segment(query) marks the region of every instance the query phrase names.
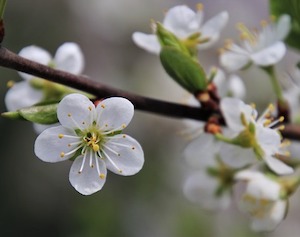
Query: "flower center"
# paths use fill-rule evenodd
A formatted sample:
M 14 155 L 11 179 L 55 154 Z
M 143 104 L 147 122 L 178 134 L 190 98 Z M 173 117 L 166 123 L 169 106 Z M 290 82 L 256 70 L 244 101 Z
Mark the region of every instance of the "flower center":
M 100 144 L 103 139 L 102 138 L 100 134 L 96 132 L 88 132 L 83 138 L 86 147 L 90 147 L 94 152 L 98 152 L 100 149 Z

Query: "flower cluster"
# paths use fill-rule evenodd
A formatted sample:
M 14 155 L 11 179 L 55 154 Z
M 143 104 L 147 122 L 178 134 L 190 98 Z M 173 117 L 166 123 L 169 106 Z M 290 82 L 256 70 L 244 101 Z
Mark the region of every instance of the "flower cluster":
M 244 194 L 241 199 L 241 208 L 252 216 L 252 229 L 256 231 L 273 230 L 283 219 L 287 210 L 287 200 L 291 192 L 287 191 L 292 187 L 292 191 L 298 186 L 298 182 L 292 182 L 293 178 L 285 178 L 293 184 L 288 187 L 282 181 L 282 175 L 289 175 L 293 174 L 295 166 L 289 163 L 288 141 L 282 138 L 281 131 L 285 128 L 282 124 L 291 98 L 285 100 L 275 73 L 274 66 L 285 56 L 287 49 L 283 40 L 287 37 L 291 26 L 291 17 L 283 14 L 277 21 L 269 23 L 262 21 L 262 31 L 250 30 L 242 23 L 237 25 L 241 33 L 241 42 L 240 46 L 228 40 L 220 55 L 219 62 L 227 71 L 232 72 L 248 68 L 251 64 L 255 64 L 266 71 L 270 77 L 273 88 L 278 100 L 277 108 L 271 104 L 259 117 L 255 106 L 246 104 L 242 100 L 245 96 L 246 91 L 245 86 L 240 78 L 234 75 L 227 82 L 221 68 L 205 76 L 190 66 L 196 62 L 201 65 L 193 49 L 197 51 L 210 46 L 217 41 L 228 19 L 228 13 L 222 12 L 202 26 L 202 4 L 196 13 L 185 6 L 175 6 L 167 12 L 162 25 L 153 24 L 154 34 L 150 35 L 138 32 L 133 34 L 133 41 L 140 47 L 152 53 L 160 54 L 161 61 L 167 73 L 176 81 L 196 97 L 189 99 L 189 103 L 204 109 L 213 111 L 212 116 L 205 122 L 186 121 L 189 131 L 193 130 L 192 140 L 187 146 L 183 154 L 187 161 L 194 171 L 189 174 L 183 188 L 186 197 L 191 201 L 199 204 L 206 209 L 223 209 L 229 206 L 234 186 L 238 183 L 246 181 L 247 185 Z M 171 59 L 179 56 L 176 50 L 182 52 L 181 66 L 178 59 Z M 199 85 L 194 91 L 189 85 Z M 226 124 L 226 128 L 221 128 L 221 124 Z M 173 47 L 173 51 L 164 49 Z M 293 94 L 300 94 L 298 89 Z M 188 62 L 186 55 L 192 59 Z M 162 35 L 161 26 L 165 29 Z M 203 83 L 195 83 L 196 79 Z M 181 70 L 183 64 L 186 69 Z M 189 74 L 184 70 L 190 70 Z
M 237 186 L 241 186 L 240 209 L 251 217 L 251 228 L 255 231 L 273 231 L 285 217 L 288 211 L 288 201 L 300 184 L 300 176 L 296 172 L 300 165 L 298 143 L 296 152 L 291 153 L 295 148 L 289 150 L 290 142 L 283 137 L 284 122 L 299 122 L 300 94 L 299 86 L 290 88 L 284 92 L 278 80 L 275 68 L 276 64 L 284 58 L 288 49 L 284 41 L 291 29 L 292 16 L 285 14 L 270 23 L 262 21 L 262 30 L 251 30 L 241 23 L 237 25 L 240 32 L 240 44 L 235 44 L 232 40 L 228 40 L 217 59 L 221 66 L 213 66 L 208 71 L 202 64 L 203 57 L 197 57 L 200 50 L 209 48 L 218 41 L 229 17 L 226 11 L 221 12 L 204 23 L 203 4 L 198 4 L 196 12 L 185 5 L 175 6 L 167 11 L 162 23 L 152 21 L 153 34 L 134 32 L 132 38 L 135 44 L 146 51 L 159 55 L 161 63 L 167 74 L 189 94 L 188 104 L 195 106 L 206 115 L 204 122 L 184 121 L 192 135 L 182 154 L 190 168 L 182 189 L 188 200 L 200 204 L 203 208 L 212 210 L 225 209 L 231 204 Z M 15 83 L 6 94 L 5 101 L 9 112 L 6 117 L 20 118 L 43 125 L 35 125 L 40 134 L 35 141 L 34 148 L 35 155 L 43 161 L 54 163 L 67 160 L 72 162 L 69 177 L 70 184 L 81 194 L 89 195 L 101 190 L 105 183 L 108 170 L 116 174 L 124 176 L 136 175 L 142 168 L 144 163 L 144 152 L 138 141 L 123 132 L 133 118 L 134 106 L 129 100 L 121 97 L 97 98 L 82 92 L 23 73 L 19 73 L 24 81 Z M 20 56 L 60 70 L 79 75 L 83 71 L 84 61 L 79 45 L 72 43 L 66 43 L 58 48 L 53 59 L 47 51 L 35 46 L 29 46 L 20 51 Z M 267 73 L 272 84 L 275 100 L 260 114 L 254 105 L 244 102 L 247 88 L 242 79 L 242 72 L 254 64 Z M 300 78 L 299 63 L 293 77 Z

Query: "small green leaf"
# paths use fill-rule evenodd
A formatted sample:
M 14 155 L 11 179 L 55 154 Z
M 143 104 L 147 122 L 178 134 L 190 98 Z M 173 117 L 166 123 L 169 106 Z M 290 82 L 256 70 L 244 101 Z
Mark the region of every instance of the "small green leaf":
M 300 1 L 298 0 L 284 0 L 286 1 L 280 0 L 270 0 L 270 8 L 272 15 L 278 17 L 283 14 L 287 14 L 290 15 L 292 22 L 291 31 L 289 35 L 285 40 L 288 45 L 297 49 L 300 50 Z
M 20 114 L 18 111 L 8 111 L 10 112 L 5 112 L 1 114 L 2 117 L 14 120 L 24 120 L 24 119 Z
M 164 28 L 162 24 L 158 23 L 156 25 L 157 27 L 156 34 L 162 47 L 170 47 L 177 48 L 177 49 L 185 54 L 190 55 L 190 53 L 189 51 L 183 43 L 171 32 Z
M 57 116 L 57 108 L 58 104 L 49 104 L 47 105 L 40 105 L 19 109 L 18 111 L 20 115 L 20 116 L 26 120 L 36 123 L 43 124 L 52 124 L 57 122 L 58 121 Z
M 192 57 L 188 56 L 176 48 L 172 47 L 163 47 L 160 53 L 160 59 L 163 66 L 167 73 L 179 84 L 184 88 L 190 92 L 194 93 L 205 90 L 207 86 L 208 82 L 206 75 L 203 69 L 199 63 L 195 61 Z

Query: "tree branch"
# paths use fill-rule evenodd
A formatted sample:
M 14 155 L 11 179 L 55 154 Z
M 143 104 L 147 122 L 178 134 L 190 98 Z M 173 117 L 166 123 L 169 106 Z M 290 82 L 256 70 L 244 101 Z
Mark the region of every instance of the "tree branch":
M 99 98 L 105 98 L 107 97 L 118 96 L 126 98 L 132 102 L 136 109 L 171 117 L 182 118 L 188 118 L 197 120 L 206 121 L 211 116 L 211 112 L 203 109 L 159 100 L 146 97 L 110 87 L 102 84 L 102 83 L 92 80 L 87 77 L 74 75 L 63 71 L 57 70 L 41 64 L 25 59 L 3 47 L 0 47 L 0 66 L 23 72 L 54 82 L 67 86 L 92 94 Z M 300 127 L 292 124 L 287 124 L 285 129 L 282 133 L 284 137 L 293 139 L 300 140 Z

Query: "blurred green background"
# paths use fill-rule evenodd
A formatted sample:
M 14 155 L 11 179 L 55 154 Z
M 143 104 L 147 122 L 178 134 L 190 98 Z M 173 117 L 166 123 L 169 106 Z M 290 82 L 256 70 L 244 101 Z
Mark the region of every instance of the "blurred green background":
M 70 162 L 51 164 L 45 163 L 36 158 L 33 152 L 33 146 L 36 135 L 30 123 L 0 118 L 1 137 L 0 188 L 0 236 L 62 236 L 66 237 L 87 236 L 157 237 L 236 236 L 262 236 L 249 230 L 247 217 L 237 211 L 237 200 L 228 210 L 216 213 L 202 211 L 199 206 L 189 203 L 182 194 L 182 184 L 189 171 L 181 155 L 187 141 L 179 134 L 183 129 L 182 121 L 137 111 L 133 120 L 125 132 L 137 139 L 144 148 L 146 162 L 141 172 L 134 177 L 123 177 L 109 173 L 103 190 L 91 196 L 82 196 L 73 189 L 68 180 Z M 166 100 L 181 102 L 184 92 L 172 81 L 165 74 L 159 63 L 157 56 L 148 54 L 134 45 L 130 37 L 134 31 L 150 32 L 150 19 L 163 20 L 163 11 L 178 4 L 185 4 L 194 9 L 197 1 L 152 0 L 54 0 L 50 1 L 18 0 L 8 0 L 5 16 L 6 34 L 3 45 L 13 51 L 18 53 L 23 47 L 34 44 L 44 48 L 53 54 L 58 46 L 67 41 L 74 41 L 80 45 L 86 58 L 86 65 L 84 73 L 94 79 L 115 87 L 145 95 Z M 237 38 L 238 34 L 234 28 L 236 23 L 242 21 L 251 26 L 257 25 L 261 19 L 268 19 L 268 0 L 204 0 L 205 20 L 224 10 L 229 12 L 230 20 L 222 35 L 222 40 L 211 50 L 201 52 L 204 66 L 218 65 L 217 50 L 228 37 Z M 252 69 L 244 74 L 245 82 L 251 91 L 246 99 L 263 104 L 273 98 L 268 82 L 260 71 Z M 299 220 L 300 216 L 297 197 L 293 197 L 291 209 L 286 221 L 282 223 L 276 231 L 263 236 L 284 237 L 298 236 L 300 232 Z M 7 89 L 6 84 L 9 80 L 21 81 L 16 71 L 0 68 L 1 111 L 5 111 L 3 100 Z M 297 57 L 293 52 L 289 52 L 290 61 Z M 289 67 L 288 61 L 278 66 L 284 68 Z

